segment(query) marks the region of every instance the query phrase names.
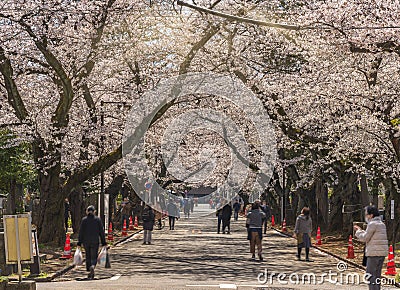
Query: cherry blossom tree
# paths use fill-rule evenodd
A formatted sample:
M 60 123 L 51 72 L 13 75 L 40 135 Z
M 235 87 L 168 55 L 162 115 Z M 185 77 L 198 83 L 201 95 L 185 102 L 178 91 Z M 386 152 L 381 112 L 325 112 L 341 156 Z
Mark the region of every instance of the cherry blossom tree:
M 157 2 L 118 0 L 66 1 L 34 1 L 18 4 L 13 1 L 3 1 L 0 5 L 0 67 L 2 100 L 8 105 L 0 107 L 2 123 L 22 123 L 16 131 L 32 144 L 35 164 L 39 173 L 42 219 L 38 225 L 41 240 L 46 243 L 62 236 L 62 201 L 75 188 L 113 166 L 121 171 L 122 146 L 121 137 L 127 109 L 120 105 L 101 106 L 101 102 L 124 102 L 129 105 L 164 78 L 192 72 L 213 72 L 229 74 L 241 80 L 261 99 L 276 127 L 279 159 L 268 190 L 271 203 L 277 206 L 283 196 L 293 207 L 293 214 L 306 203 L 324 214 L 318 220 L 325 225 L 331 224 L 331 230 L 348 229 L 352 220 L 360 218 L 360 211 L 342 214 L 342 205 L 365 205 L 376 200 L 377 186 L 384 185 L 387 200 L 394 199 L 399 204 L 400 112 L 398 70 L 400 49 L 398 19 L 400 7 L 392 1 L 235 1 Z M 154 169 L 165 184 L 172 180 L 161 163 L 156 160 L 158 139 L 166 123 L 182 110 L 192 108 L 194 104 L 220 109 L 213 98 L 196 99 L 188 98 L 178 105 L 175 101 L 164 105 L 153 121 L 147 138 L 152 141 L 149 151 L 153 154 Z M 256 152 L 252 161 L 248 163 L 251 171 L 258 172 Z M 197 149 L 193 144 L 193 151 L 183 151 L 184 158 L 192 158 Z M 390 223 L 389 232 L 398 232 L 400 222 Z M 238 108 L 226 106 L 231 115 L 240 115 Z M 191 143 L 203 144 L 196 135 L 188 137 Z M 287 177 L 285 187 L 281 184 L 283 169 Z M 216 136 L 204 134 L 212 145 Z M 102 113 L 106 116 L 104 126 L 99 122 Z M 328 215 L 329 198 L 332 207 Z

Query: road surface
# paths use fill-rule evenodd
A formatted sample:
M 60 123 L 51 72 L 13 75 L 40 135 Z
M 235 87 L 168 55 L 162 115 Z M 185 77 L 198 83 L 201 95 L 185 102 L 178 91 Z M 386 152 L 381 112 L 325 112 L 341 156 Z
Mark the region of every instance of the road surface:
M 342 263 L 338 265 L 340 261 L 314 249 L 310 250 L 313 262 L 297 261 L 295 256 L 296 250 L 295 240 L 282 236 L 273 230 L 269 231 L 263 240 L 264 256 L 264 262 L 251 261 L 245 227 L 245 222 L 243 218 L 236 222 L 231 223 L 232 231 L 230 235 L 216 233 L 216 215 L 211 213 L 207 205 L 199 205 L 189 219 L 182 218 L 176 222 L 176 231 L 170 231 L 167 226 L 161 231 L 157 230 L 153 231 L 153 245 L 142 245 L 141 234 L 136 235 L 126 242 L 115 247 L 110 250 L 112 269 L 96 269 L 96 279 L 91 281 L 86 280 L 86 273 L 83 266 L 75 268 L 53 282 L 39 283 L 36 288 L 40 290 L 51 289 L 118 289 L 122 290 L 129 289 L 279 289 L 368 289 L 366 284 L 356 285 L 352 283 L 354 275 L 359 275 L 361 282 L 363 278 L 363 272 Z M 382 289 L 397 289 L 391 286 Z

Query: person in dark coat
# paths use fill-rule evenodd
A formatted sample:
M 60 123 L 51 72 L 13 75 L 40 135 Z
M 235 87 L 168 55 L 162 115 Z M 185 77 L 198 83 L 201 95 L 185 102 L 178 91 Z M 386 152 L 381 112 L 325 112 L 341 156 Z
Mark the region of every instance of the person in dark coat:
M 234 214 L 234 220 L 237 221 L 238 219 L 239 214 L 241 207 L 241 205 L 238 199 L 236 199 L 234 205 L 233 204 Z
M 227 234 L 230 234 L 230 222 L 232 214 L 232 211 L 231 202 L 230 202 L 223 206 L 222 211 L 222 233 L 225 234 L 225 229 L 228 228 Z
M 106 246 L 105 233 L 104 228 L 102 222 L 99 217 L 95 216 L 95 209 L 93 205 L 90 205 L 87 209 L 87 216 L 83 218 L 81 222 L 78 240 L 77 246 L 80 248 L 82 244 L 85 250 L 86 258 L 86 270 L 89 271 L 88 278 L 93 280 L 94 276 L 94 271 L 97 261 L 99 246 L 99 237 L 101 242 L 102 246 Z
M 222 221 L 222 211 L 223 207 L 221 206 L 219 206 L 216 212 L 216 215 L 218 219 L 217 226 L 217 233 L 220 234 L 220 232 Z
M 130 226 L 129 225 L 131 212 L 132 211 L 132 207 L 128 197 L 125 197 L 122 202 L 121 205 L 121 230 L 123 227 L 125 221 L 126 227 Z
M 133 220 L 136 218 L 134 217 L 138 217 L 138 220 L 141 215 L 140 213 L 141 211 L 141 207 L 140 203 L 134 203 L 131 208 L 131 215 Z
M 265 213 L 266 217 L 264 221 L 264 234 L 266 234 L 267 229 L 268 225 L 268 221 L 270 218 L 271 214 L 270 207 L 268 206 L 266 201 L 263 201 L 263 205 L 261 206 L 261 210 Z
M 184 213 L 186 218 L 189 218 L 190 214 L 190 202 L 188 198 L 185 198 L 184 201 Z
M 70 210 L 70 206 L 68 198 L 65 198 L 64 205 L 64 217 L 65 231 L 67 234 L 68 230 L 68 223 Z
M 154 212 L 150 206 L 148 205 L 146 205 L 144 209 L 142 214 L 143 226 L 144 233 L 143 240 L 143 244 L 151 244 L 152 238 L 152 233 L 155 221 L 155 216 Z
M 194 200 L 192 196 L 189 200 L 190 204 L 190 210 L 192 214 L 194 210 Z

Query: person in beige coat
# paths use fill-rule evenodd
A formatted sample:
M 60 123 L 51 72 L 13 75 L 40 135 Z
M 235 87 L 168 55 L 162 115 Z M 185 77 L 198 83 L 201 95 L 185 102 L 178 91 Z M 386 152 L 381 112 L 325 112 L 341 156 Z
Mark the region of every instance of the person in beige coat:
M 309 258 L 311 243 L 312 221 L 310 215 L 310 208 L 306 207 L 304 207 L 301 212 L 301 214 L 297 217 L 293 236 L 297 239 L 297 245 L 298 249 L 297 258 L 300 262 L 301 258 L 301 254 L 302 248 L 305 248 L 306 256 L 306 261 L 308 262 L 312 262 Z
M 365 213 L 365 218 L 368 225 L 365 231 L 358 226 L 354 226 L 356 231 L 355 235 L 360 241 L 366 243 L 366 249 L 365 254 L 367 258 L 367 265 L 366 272 L 371 277 L 368 279 L 369 283 L 369 290 L 377 290 L 381 289 L 380 280 L 383 265 L 385 257 L 388 253 L 388 243 L 386 227 L 384 223 L 381 220 L 379 212 L 377 208 L 373 206 L 367 206 Z

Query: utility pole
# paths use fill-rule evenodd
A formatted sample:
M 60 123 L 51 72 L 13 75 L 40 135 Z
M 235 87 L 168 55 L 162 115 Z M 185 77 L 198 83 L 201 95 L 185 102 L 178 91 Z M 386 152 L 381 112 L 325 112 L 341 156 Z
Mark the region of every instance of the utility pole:
M 282 224 L 286 216 L 286 195 L 285 184 L 286 180 L 285 179 L 285 168 L 283 164 L 283 178 L 282 187 L 283 191 L 282 200 L 282 212 L 281 214 L 282 218 Z
M 105 225 L 105 220 L 104 209 L 105 201 L 104 203 L 105 193 L 104 174 L 104 170 L 101 171 L 100 182 L 100 196 L 99 203 L 98 205 L 100 218 L 102 222 L 104 227 L 107 228 L 107 225 Z M 101 101 L 101 125 L 102 131 L 100 141 L 101 139 L 101 154 L 105 153 L 104 152 L 104 135 L 103 131 L 104 127 L 104 113 L 103 109 L 104 103 L 105 102 Z

